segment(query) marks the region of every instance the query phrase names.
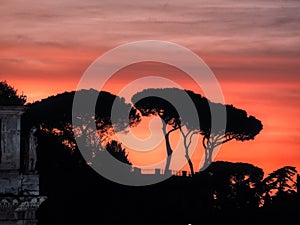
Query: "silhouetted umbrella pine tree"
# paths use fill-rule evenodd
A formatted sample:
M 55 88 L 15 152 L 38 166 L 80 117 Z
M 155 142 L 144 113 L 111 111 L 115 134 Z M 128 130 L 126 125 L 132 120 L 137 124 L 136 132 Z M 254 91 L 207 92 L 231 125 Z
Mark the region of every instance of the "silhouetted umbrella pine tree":
M 191 169 L 191 174 L 194 174 L 193 164 L 189 155 L 189 149 L 194 135 L 199 134 L 203 135 L 202 142 L 204 149 L 204 163 L 201 169 L 205 169 L 212 161 L 213 153 L 217 146 L 233 140 L 244 141 L 253 139 L 262 129 L 262 123 L 253 116 L 249 116 L 245 110 L 239 109 L 231 105 L 225 105 L 212 102 L 201 95 L 189 90 L 184 90 L 176 88 L 164 88 L 162 89 L 146 89 L 136 94 L 132 97 L 132 101 L 137 109 L 141 112 L 143 116 L 147 116 L 154 115 L 160 117 L 162 121 L 162 129 L 165 137 L 167 156 L 166 170 L 168 170 L 170 165 L 172 150 L 169 137 L 170 133 L 178 129 L 180 129 L 183 139 L 185 152 L 185 156 Z M 212 119 L 211 112 L 215 112 L 222 113 L 224 110 L 224 127 L 222 123 L 212 126 Z M 185 95 L 187 95 L 193 103 L 196 110 L 197 118 L 194 118 L 191 112 L 185 112 L 182 108 L 188 110 L 190 109 L 186 102 Z M 181 104 L 184 107 L 179 107 L 183 111 L 179 112 L 177 109 Z M 213 118 L 213 120 L 217 120 L 220 118 Z M 167 131 L 167 126 L 171 127 Z
M 201 134 L 203 135 L 202 144 L 205 150 L 205 162 L 202 168 L 203 170 L 211 163 L 212 159 L 213 152 L 216 147 L 232 140 L 243 141 L 253 140 L 258 133 L 262 130 L 263 126 L 260 120 L 256 119 L 255 117 L 251 115 L 249 116 L 245 110 L 239 109 L 231 105 L 226 105 L 226 127 L 224 131 L 223 128 L 217 129 L 213 129 L 209 126 L 205 127 L 201 127 Z M 223 107 L 219 104 L 213 104 L 212 108 L 213 107 Z M 208 120 L 212 121 L 210 118 Z M 202 120 L 202 118 L 199 119 Z
M 168 173 L 170 165 L 172 153 L 173 151 L 170 142 L 170 134 L 174 131 L 180 129 L 180 117 L 174 105 L 168 100 L 176 100 L 176 94 L 177 90 L 172 88 L 168 89 L 146 89 L 142 91 L 137 93 L 132 97 L 132 101 L 137 109 L 141 112 L 142 116 L 150 116 L 152 115 L 157 116 L 161 119 L 162 123 L 162 129 L 165 139 L 167 157 L 166 162 L 165 169 L 165 173 Z
M 78 142 L 88 147 L 91 151 L 90 153 L 90 160 L 94 153 L 102 149 L 110 141 L 107 141 L 113 133 L 124 130 L 129 126 L 133 126 L 140 121 L 140 116 L 130 103 L 125 103 L 125 100 L 108 92 L 101 92 L 91 89 L 89 90 L 79 90 L 76 94 L 87 101 L 82 101 L 82 107 L 78 108 L 74 111 L 73 108 L 74 91 L 64 93 L 49 97 L 40 101 L 29 104 L 29 109 L 24 115 L 24 125 L 28 128 L 35 126 L 39 129 L 38 134 L 46 133 L 54 135 L 66 147 L 70 150 L 70 152 L 78 151 L 77 146 Z M 118 115 L 118 118 L 114 121 L 111 120 L 112 106 L 116 100 L 121 107 L 121 111 Z M 89 102 L 88 99 L 97 99 L 95 106 L 95 110 L 91 112 L 87 110 Z M 75 120 L 76 127 L 74 124 Z
M 235 107 L 232 105 L 223 105 L 219 103 L 214 103 L 205 98 L 203 98 L 200 94 L 196 94 L 190 91 L 188 92 L 194 103 L 197 109 L 199 115 L 200 123 L 199 133 L 203 136 L 202 140 L 202 144 L 204 148 L 204 164 L 200 170 L 204 170 L 209 166 L 212 161 L 213 153 L 216 147 L 232 140 L 242 141 L 253 140 L 258 133 L 262 130 L 263 126 L 260 120 L 251 115 L 247 115 L 246 111 Z M 211 113 L 212 111 L 217 112 L 222 112 L 225 106 L 226 112 L 226 126 L 224 127 L 216 125 L 217 126 L 212 127 L 212 119 L 216 120 L 219 118 L 212 118 Z M 188 124 L 188 128 L 191 130 L 196 130 L 198 129 L 191 124 Z

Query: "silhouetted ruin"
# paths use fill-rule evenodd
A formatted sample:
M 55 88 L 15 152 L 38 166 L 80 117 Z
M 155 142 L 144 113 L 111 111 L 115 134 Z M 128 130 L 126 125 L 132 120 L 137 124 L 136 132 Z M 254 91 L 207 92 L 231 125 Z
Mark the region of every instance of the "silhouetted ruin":
M 21 224 L 28 224 L 32 225 L 36 224 L 36 211 L 40 204 L 44 201 L 45 197 L 39 195 L 39 176 L 34 168 L 28 167 L 21 167 L 24 165 L 29 165 L 31 159 L 25 156 L 24 152 L 25 148 L 21 148 L 21 116 L 27 108 L 20 106 L 0 106 L 0 139 L 1 137 L 0 155 L 0 224 L 6 225 Z M 34 153 L 37 149 L 31 149 Z

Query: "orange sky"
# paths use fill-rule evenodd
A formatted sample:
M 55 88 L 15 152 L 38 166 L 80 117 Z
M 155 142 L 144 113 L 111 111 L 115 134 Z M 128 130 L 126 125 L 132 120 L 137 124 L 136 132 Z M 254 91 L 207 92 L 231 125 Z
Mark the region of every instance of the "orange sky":
M 195 0 L 181 1 L 101 1 L 96 0 L 86 1 L 38 1 L 31 0 L 25 1 L 14 0 L 1 2 L 0 11 L 0 67 L 0 80 L 4 80 L 28 96 L 29 102 L 66 91 L 75 90 L 80 79 L 87 68 L 94 60 L 113 47 L 130 42 L 147 39 L 169 41 L 182 45 L 199 55 L 211 69 L 220 83 L 226 102 L 246 111 L 262 121 L 264 128 L 254 141 L 242 142 L 231 141 L 223 146 L 216 159 L 221 160 L 248 162 L 263 168 L 268 173 L 285 165 L 296 166 L 300 172 L 300 110 L 298 106 L 300 102 L 300 39 L 299 20 L 300 2 L 291 0 L 284 1 L 274 0 L 236 1 L 232 0 L 224 1 Z M 107 84 L 106 89 L 115 92 L 139 75 L 159 75 L 173 80 L 188 89 L 199 91 L 190 80 L 175 69 L 167 66 L 155 66 L 151 65 L 134 65 L 124 69 Z M 134 153 L 130 152 L 129 157 L 134 162 Z

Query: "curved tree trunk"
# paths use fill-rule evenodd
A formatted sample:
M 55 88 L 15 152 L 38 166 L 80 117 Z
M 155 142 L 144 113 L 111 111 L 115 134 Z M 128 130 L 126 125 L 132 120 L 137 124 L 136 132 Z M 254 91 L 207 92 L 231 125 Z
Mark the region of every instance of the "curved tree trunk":
M 202 171 L 208 167 L 212 162 L 212 157 L 214 149 L 218 146 L 225 143 L 230 141 L 236 138 L 236 136 L 234 135 L 227 137 L 223 135 L 219 135 L 219 136 L 210 137 L 204 136 L 202 140 L 202 144 L 204 148 L 205 154 L 205 161 L 203 165 L 200 169 L 200 171 Z
M 211 164 L 212 160 L 212 154 L 214 149 L 212 143 L 209 143 L 209 140 L 205 137 L 203 137 L 203 141 L 202 141 L 204 149 L 204 154 L 205 154 L 204 156 L 205 160 L 203 165 L 200 169 L 200 171 L 203 171 L 204 170 Z M 207 143 L 205 143 L 205 140 L 207 140 Z
M 167 132 L 166 127 L 167 126 L 163 120 L 162 123 L 163 121 L 163 126 L 162 128 L 165 139 L 166 147 L 167 156 L 166 163 L 165 167 L 164 174 L 167 174 L 170 170 L 169 168 L 170 166 L 172 154 L 173 151 L 170 144 L 169 135 L 171 133 Z
M 211 163 L 211 159 L 209 155 L 210 155 L 208 150 L 206 148 L 205 150 L 205 160 L 203 165 L 200 169 L 200 171 L 202 171 L 206 169 L 210 164 Z
M 194 176 L 195 172 L 194 171 L 193 164 L 191 160 L 187 151 L 186 149 L 186 153 L 185 156 L 188 162 L 188 164 L 190 168 L 191 176 Z
M 190 138 L 191 139 L 193 134 L 189 134 L 191 133 L 189 132 L 186 134 L 185 135 L 182 129 L 180 129 L 182 135 L 184 139 L 185 154 L 185 158 L 187 159 L 188 164 L 190 168 L 191 176 L 195 176 L 193 175 L 195 174 L 193 164 L 189 155 L 189 150 L 188 152 L 190 144 L 190 142 L 188 145 L 187 140 L 188 136 L 191 135 Z M 191 140 L 190 141 L 191 143 Z

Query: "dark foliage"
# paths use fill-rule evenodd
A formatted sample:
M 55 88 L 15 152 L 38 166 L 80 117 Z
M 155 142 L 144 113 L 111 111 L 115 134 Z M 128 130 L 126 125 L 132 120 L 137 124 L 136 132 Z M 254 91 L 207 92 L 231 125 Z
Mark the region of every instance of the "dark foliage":
M 17 90 L 13 87 L 9 85 L 6 81 L 1 81 L 0 84 L 0 106 L 21 106 L 25 104 L 27 99 L 28 98 L 24 95 L 19 95 L 17 94 Z
M 126 186 L 111 182 L 103 178 L 87 167 L 79 170 L 74 173 L 63 171 L 53 180 L 59 188 L 44 202 L 38 212 L 39 225 L 73 224 L 139 224 L 143 225 L 158 224 L 202 224 L 206 222 L 213 224 L 221 223 L 230 224 L 274 224 L 289 223 L 294 220 L 293 213 L 300 209 L 299 194 L 288 195 L 281 197 L 280 201 L 267 206 L 261 204 L 260 186 L 263 182 L 263 171 L 259 168 L 250 164 L 225 162 L 214 162 L 205 170 L 192 177 L 178 177 L 174 176 L 160 183 L 142 187 Z

